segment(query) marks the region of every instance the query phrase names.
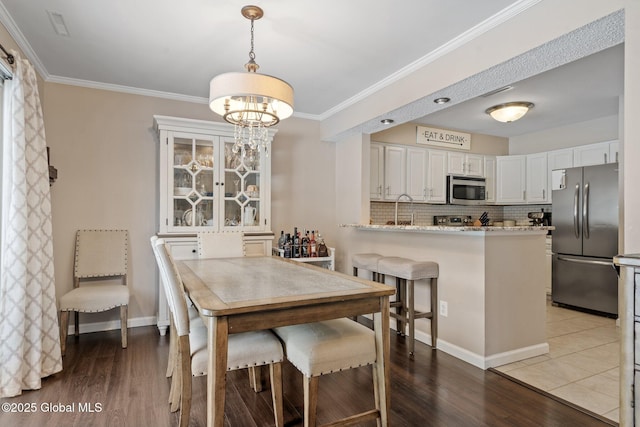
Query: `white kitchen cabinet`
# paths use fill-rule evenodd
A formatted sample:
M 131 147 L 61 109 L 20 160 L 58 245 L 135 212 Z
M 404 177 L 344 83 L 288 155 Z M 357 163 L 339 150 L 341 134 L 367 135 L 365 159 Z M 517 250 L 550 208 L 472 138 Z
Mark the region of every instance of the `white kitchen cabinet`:
M 549 201 L 547 162 L 547 152 L 531 154 L 526 156 L 526 195 L 525 199 L 527 203 L 548 203 Z
M 410 148 L 412 147 L 406 149 L 406 160 L 407 176 L 406 193 L 412 197 L 414 201 L 427 201 L 427 192 L 426 188 L 427 182 L 427 167 L 428 157 L 427 150 L 422 148 Z
M 608 163 L 610 156 L 609 152 L 610 150 L 609 142 L 598 143 L 575 147 L 573 148 L 574 158 L 574 167 L 594 165 Z
M 484 159 L 482 155 L 462 153 L 451 151 L 447 153 L 448 159 L 448 165 L 447 170 L 448 174 L 484 177 Z
M 428 150 L 427 159 L 428 157 L 427 172 L 427 195 L 426 193 L 427 202 L 437 204 L 442 204 L 446 203 L 446 182 L 447 160 L 447 152 L 440 150 Z
M 487 203 L 491 204 L 496 202 L 496 156 L 484 156 L 484 169 L 486 190 L 485 194 Z
M 619 142 L 617 141 L 612 141 L 610 142 L 609 143 L 609 155 L 607 161 L 607 163 L 615 163 L 619 162 Z
M 496 202 L 499 204 L 522 204 L 526 202 L 526 155 L 515 155 L 513 156 L 498 156 L 496 159 L 496 175 L 497 179 L 496 186 Z
M 640 254 L 627 254 L 614 257 L 613 262 L 619 270 L 619 276 L 618 285 L 620 338 L 619 395 L 620 406 L 619 411 L 619 426 L 640 426 L 640 420 Z
M 387 145 L 384 148 L 384 193 L 383 198 L 386 200 L 396 200 L 398 196 L 406 192 L 406 149 L 402 147 Z
M 370 200 L 383 200 L 384 176 L 384 146 L 376 143 L 370 143 Z
M 569 148 L 570 149 L 564 149 L 549 151 L 547 154 L 547 164 L 549 188 L 549 202 L 552 202 L 552 191 L 555 189 L 560 189 L 562 178 L 562 174 L 560 170 L 573 167 L 573 149 Z

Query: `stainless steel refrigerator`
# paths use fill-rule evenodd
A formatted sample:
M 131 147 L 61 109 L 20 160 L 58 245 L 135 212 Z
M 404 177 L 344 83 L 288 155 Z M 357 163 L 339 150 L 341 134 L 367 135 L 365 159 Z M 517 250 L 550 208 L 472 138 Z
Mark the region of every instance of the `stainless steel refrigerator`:
M 559 179 L 554 179 L 559 185 L 552 193 L 553 224 L 556 228 L 552 236 L 552 299 L 555 303 L 599 312 L 610 315 L 617 315 L 618 310 L 617 279 L 616 272 L 612 266 L 612 259 L 618 250 L 618 163 L 564 169 L 552 172 L 559 175 Z

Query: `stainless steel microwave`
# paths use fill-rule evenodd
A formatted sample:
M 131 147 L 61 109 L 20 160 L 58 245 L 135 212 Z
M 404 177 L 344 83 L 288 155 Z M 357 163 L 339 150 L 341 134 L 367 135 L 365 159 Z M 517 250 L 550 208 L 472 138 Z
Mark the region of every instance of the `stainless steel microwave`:
M 486 203 L 486 182 L 485 178 L 464 176 L 448 175 L 447 178 L 447 204 L 468 205 L 481 205 Z

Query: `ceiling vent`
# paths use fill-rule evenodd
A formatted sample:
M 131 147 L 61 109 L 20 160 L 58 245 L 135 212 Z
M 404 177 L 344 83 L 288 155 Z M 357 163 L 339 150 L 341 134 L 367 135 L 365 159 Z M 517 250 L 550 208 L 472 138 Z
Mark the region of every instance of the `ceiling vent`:
M 508 85 L 503 87 L 502 87 L 486 93 L 480 96 L 483 97 L 488 97 L 510 90 L 514 88 L 513 86 Z
M 55 12 L 47 11 L 51 23 L 56 34 L 63 36 L 68 36 L 70 35 L 63 18 L 62 14 Z

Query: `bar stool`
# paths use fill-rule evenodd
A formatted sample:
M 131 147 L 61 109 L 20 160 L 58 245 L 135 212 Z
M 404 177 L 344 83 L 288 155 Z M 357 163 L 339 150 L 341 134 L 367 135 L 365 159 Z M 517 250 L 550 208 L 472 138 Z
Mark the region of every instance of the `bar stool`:
M 361 254 L 356 254 L 352 256 L 353 275 L 357 277 L 358 275 L 358 269 L 368 270 L 372 272 L 372 281 L 378 281 L 378 261 L 384 257 L 382 255 L 375 253 L 363 253 Z
M 431 319 L 431 329 L 432 349 L 436 349 L 437 339 L 437 280 L 439 273 L 439 267 L 437 263 L 429 261 L 415 261 L 410 259 L 398 257 L 384 257 L 378 261 L 378 271 L 380 282 L 384 283 L 385 275 L 396 277 L 397 300 L 390 304 L 391 308 L 396 308 L 396 312 L 389 313 L 397 320 L 397 331 L 403 335 L 407 324 L 409 325 L 409 356 L 413 357 L 415 345 L 415 319 L 426 318 Z M 431 302 L 429 312 L 416 312 L 414 302 L 414 280 L 430 279 Z

